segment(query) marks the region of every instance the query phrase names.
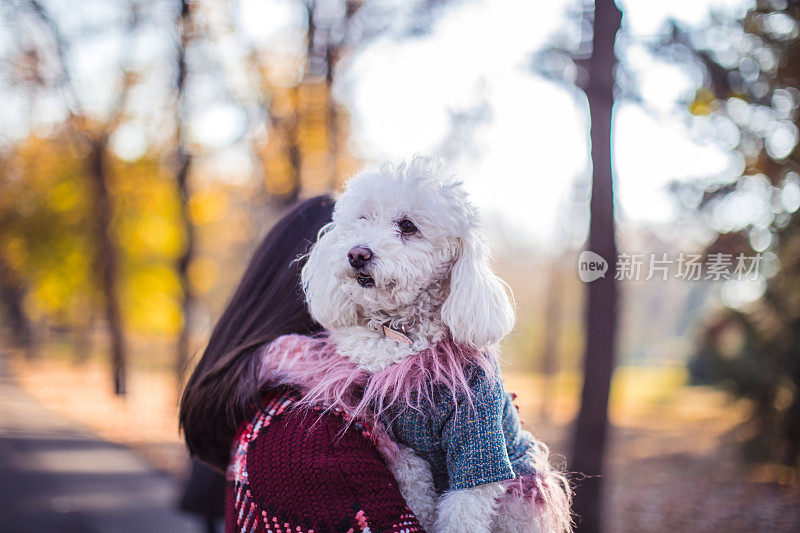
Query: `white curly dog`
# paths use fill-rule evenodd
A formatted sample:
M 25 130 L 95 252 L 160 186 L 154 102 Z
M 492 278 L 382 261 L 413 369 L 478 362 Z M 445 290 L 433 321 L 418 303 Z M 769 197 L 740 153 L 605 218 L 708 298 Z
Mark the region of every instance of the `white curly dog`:
M 489 265 L 489 251 L 476 211 L 459 181 L 447 173 L 442 163 L 433 158 L 418 156 L 407 164 L 385 164 L 378 169 L 365 171 L 350 179 L 342 196 L 336 203 L 333 219 L 312 248 L 302 272 L 302 283 L 311 314 L 327 331 L 337 352 L 371 375 L 377 375 L 419 353 L 429 353 L 446 341 L 477 353 L 485 353 L 511 330 L 515 317 L 506 284 L 493 273 Z M 425 528 L 433 532 L 560 531 L 570 530 L 569 488 L 563 476 L 548 465 L 546 446 L 535 443 L 531 457 L 539 476 L 532 496 L 503 499 L 511 491 L 508 480 L 436 492 L 429 464 L 408 447 L 402 447 L 402 454 L 390 458 L 390 465 L 406 500 Z

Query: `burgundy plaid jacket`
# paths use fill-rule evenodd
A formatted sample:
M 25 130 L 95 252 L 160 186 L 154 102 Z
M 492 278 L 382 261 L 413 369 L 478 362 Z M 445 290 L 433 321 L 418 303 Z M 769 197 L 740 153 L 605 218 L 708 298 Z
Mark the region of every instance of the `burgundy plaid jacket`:
M 266 394 L 261 409 L 250 423 L 244 425 L 234 441 L 231 462 L 227 471 L 226 516 L 226 533 L 415 533 L 423 531 L 401 495 L 396 482 L 375 447 L 369 428 L 359 423 L 347 424 L 340 414 L 290 408 L 300 399 L 291 391 L 276 389 Z

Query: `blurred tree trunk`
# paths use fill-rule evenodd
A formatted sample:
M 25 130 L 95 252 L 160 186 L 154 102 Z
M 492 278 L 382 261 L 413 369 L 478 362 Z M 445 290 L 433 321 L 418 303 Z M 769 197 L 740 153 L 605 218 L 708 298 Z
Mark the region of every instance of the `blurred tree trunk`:
M 33 337 L 31 324 L 24 310 L 23 300 L 24 296 L 24 289 L 18 282 L 10 266 L 2 255 L 0 255 L 0 303 L 5 309 L 5 313 L 11 328 L 11 341 L 18 347 L 25 349 L 26 355 L 33 355 Z
M 278 203 L 282 206 L 289 206 L 296 202 L 300 194 L 302 186 L 302 159 L 301 150 L 299 145 L 301 112 L 300 107 L 300 91 L 299 87 L 294 87 L 290 89 L 295 107 L 291 116 L 288 120 L 282 120 L 285 131 L 284 135 L 287 142 L 286 149 L 288 159 L 290 163 L 292 175 L 292 185 L 288 194 L 280 198 Z M 312 26 L 309 26 L 309 32 L 312 32 Z
M 614 277 L 616 260 L 611 153 L 611 129 L 614 77 L 614 71 L 617 61 L 614 51 L 615 36 L 620 26 L 621 14 L 613 0 L 595 0 L 593 52 L 588 62 L 589 80 L 586 92 L 590 108 L 593 175 L 588 248 L 609 261 L 609 269 L 606 276 L 588 284 L 585 313 L 586 341 L 584 356 L 584 378 L 580 408 L 575 427 L 571 469 L 587 476 L 577 488 L 573 509 L 579 516 L 578 531 L 592 533 L 601 531 L 601 492 L 608 421 L 608 404 L 611 379 L 614 365 L 617 325 L 617 289 Z
M 800 467 L 800 394 L 795 394 L 793 399 L 785 414 L 786 420 L 786 451 L 783 460 L 784 464 L 794 466 L 795 468 Z M 795 362 L 790 376 L 795 383 L 800 383 L 800 318 L 795 318 L 791 324 L 790 345 L 792 354 L 791 359 Z
M 188 204 L 190 197 L 189 176 L 193 159 L 186 146 L 186 130 L 185 126 L 187 65 L 186 54 L 190 38 L 191 13 L 189 0 L 180 0 L 180 11 L 178 21 L 178 38 L 175 117 L 176 123 L 176 142 L 175 157 L 177 168 L 175 177 L 180 199 L 180 215 L 185 240 L 183 250 L 176 262 L 176 268 L 182 292 L 181 308 L 183 320 L 178 336 L 176 350 L 175 371 L 179 386 L 182 384 L 189 358 L 192 310 L 195 298 L 189 278 L 189 268 L 193 259 L 195 250 L 195 241 L 194 228 L 189 215 Z
M 326 66 L 326 81 L 328 98 L 327 107 L 327 119 L 328 149 L 330 164 L 330 171 L 328 189 L 335 190 L 342 176 L 339 166 L 339 162 L 342 151 L 340 144 L 340 123 L 341 119 L 337 105 L 333 95 L 333 90 L 335 78 L 335 70 L 340 59 L 345 52 L 344 36 L 345 32 L 336 40 L 331 37 L 332 30 L 328 28 L 328 37 L 325 48 L 324 59 Z M 353 18 L 362 5 L 361 0 L 346 0 L 343 27 L 348 28 Z
M 108 137 L 104 133 L 91 140 L 88 165 L 89 175 L 92 188 L 92 201 L 95 217 L 95 268 L 104 297 L 105 314 L 111 345 L 112 379 L 115 395 L 126 395 L 126 349 L 119 302 L 117 294 L 119 253 L 111 228 L 112 218 L 111 200 L 108 188 L 108 167 L 107 163 Z
M 57 59 L 60 72 L 59 84 L 66 94 L 72 130 L 77 139 L 88 144 L 89 151 L 86 163 L 86 173 L 92 193 L 91 202 L 94 213 L 94 248 L 95 274 L 104 297 L 104 309 L 111 345 L 112 380 L 115 395 L 126 395 L 126 347 L 117 292 L 118 278 L 119 249 L 112 233 L 112 206 L 108 187 L 109 169 L 107 160 L 109 136 L 119 119 L 132 83 L 132 78 L 123 70 L 123 83 L 111 116 L 94 134 L 82 118 L 87 115 L 81 107 L 67 57 L 69 43 L 43 4 L 36 0 L 30 0 L 29 4 L 32 10 L 47 27 L 53 39 L 53 53 Z M 131 8 L 131 29 L 136 18 Z
M 330 173 L 328 186 L 330 190 L 335 190 L 337 181 L 339 178 L 338 162 L 339 158 L 339 133 L 338 124 L 339 118 L 336 103 L 333 97 L 334 72 L 339 50 L 339 44 L 329 44 L 326 50 L 325 58 L 326 66 L 326 81 L 328 98 L 327 107 L 328 152 Z

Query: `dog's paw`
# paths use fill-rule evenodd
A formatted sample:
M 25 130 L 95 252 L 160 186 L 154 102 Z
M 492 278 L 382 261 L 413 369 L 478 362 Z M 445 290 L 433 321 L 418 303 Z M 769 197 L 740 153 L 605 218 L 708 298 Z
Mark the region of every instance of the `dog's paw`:
M 500 483 L 491 483 L 471 488 L 449 491 L 440 497 L 437 507 L 437 515 L 432 532 L 437 533 L 490 533 L 498 498 L 505 492 L 505 487 Z
M 432 529 L 436 513 L 436 494 L 429 464 L 413 452 L 409 447 L 399 446 L 400 452 L 398 457 L 391 461 L 390 467 L 409 508 L 413 511 L 422 527 L 428 531 Z

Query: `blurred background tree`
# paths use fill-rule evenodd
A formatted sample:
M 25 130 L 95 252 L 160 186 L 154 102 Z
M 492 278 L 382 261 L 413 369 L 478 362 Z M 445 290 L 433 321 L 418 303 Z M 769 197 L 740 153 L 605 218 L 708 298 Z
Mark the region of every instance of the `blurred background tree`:
M 29 138 L 4 154 L 0 182 L 0 262 L 2 268 L 3 300 L 14 337 L 23 346 L 30 347 L 35 322 L 48 315 L 59 325 L 68 326 L 89 319 L 97 284 L 86 258 L 91 257 L 93 245 L 92 221 L 90 216 L 88 185 L 83 178 L 84 167 L 69 136 L 56 134 L 54 138 Z
M 19 128 L 5 139 L 3 181 L 5 196 L 1 262 L 3 307 L 18 343 L 26 346 L 56 326 L 77 339 L 75 351 L 87 354 L 98 325 L 109 345 L 114 391 L 126 394 L 127 330 L 150 335 L 176 335 L 174 370 L 179 383 L 208 328 L 210 306 L 220 307 L 247 251 L 279 213 L 301 196 L 334 190 L 359 164 L 348 151 L 349 113 L 333 96 L 338 67 L 351 52 L 391 28 L 393 6 L 366 7 L 358 0 L 299 0 L 286 4 L 302 15 L 303 23 L 279 45 L 250 38 L 241 32 L 241 4 L 164 0 L 143 4 L 135 0 L 96 2 L 81 9 L 97 9 L 96 17 L 73 17 L 65 4 L 35 0 L 4 2 L 1 14 L 13 40 L 3 49 L 2 80 L 27 106 L 12 123 Z M 421 2 L 412 21 L 420 27 L 400 28 L 398 36 L 424 33 L 436 2 Z M 235 120 L 227 138 L 216 138 L 203 122 L 221 116 Z M 67 207 L 53 208 L 47 199 L 59 190 Z M 222 255 L 215 240 L 224 234 L 231 249 Z M 10 198 L 29 198 L 28 212 Z M 108 47 L 110 60 L 96 59 L 101 47 Z M 219 225 L 224 216 L 240 219 L 238 224 Z M 55 179 L 72 181 L 50 191 Z M 46 162 L 52 166 L 42 171 L 28 168 Z M 238 214 L 229 214 L 231 203 L 239 206 Z M 70 262 L 53 251 L 61 248 Z M 233 270 L 222 267 L 225 262 L 238 266 Z
M 679 219 L 690 226 L 708 228 L 716 235 L 707 245 L 705 255 L 723 253 L 732 255 L 764 253 L 761 274 L 727 282 L 722 294 L 765 294 L 745 309 L 736 304 L 749 298 L 728 297 L 728 304 L 700 335 L 701 350 L 690 361 L 691 377 L 698 383 L 716 383 L 753 402 L 751 430 L 744 449 L 749 457 L 797 466 L 800 449 L 800 306 L 798 280 L 797 206 L 800 201 L 800 152 L 798 142 L 800 63 L 800 6 L 797 2 L 759 0 L 738 20 L 721 10 L 712 13 L 710 25 L 691 27 L 673 20 L 661 36 L 648 40 L 623 29 L 614 52 L 603 65 L 617 74 L 615 95 L 623 101 L 638 103 L 659 119 L 668 117 L 664 111 L 649 106 L 639 74 L 631 61 L 635 47 L 643 47 L 653 58 L 679 67 L 700 86 L 682 103 L 689 128 L 700 143 L 712 140 L 724 150 L 730 150 L 739 169 L 729 176 L 675 181 L 669 186 L 680 209 Z M 553 35 L 548 46 L 532 56 L 532 69 L 542 76 L 586 90 L 592 119 L 593 187 L 597 187 L 598 139 L 595 133 L 597 113 L 592 94 L 602 76 L 596 60 L 598 31 L 604 23 L 601 10 L 611 8 L 603 3 L 578 1 L 572 4 L 568 14 L 579 39 L 571 39 L 568 32 Z M 595 324 L 603 324 L 600 335 L 586 343 L 583 393 L 570 466 L 584 473 L 601 473 L 605 408 L 611 365 L 600 354 L 597 338 L 614 337 L 608 310 Z M 579 481 L 575 508 L 581 517 L 578 530 L 597 531 L 601 529 L 599 478 Z M 588 249 L 598 252 L 601 246 L 593 243 L 596 192 L 593 188 Z M 587 334 L 592 337 L 592 290 L 599 291 L 596 281 L 589 286 Z M 606 294 L 602 304 L 614 308 L 614 298 Z M 602 247 L 610 257 L 617 255 L 606 246 Z M 612 36 L 605 47 L 615 49 Z M 686 308 L 687 318 L 696 312 Z
M 800 200 L 800 150 L 798 144 L 800 93 L 800 5 L 796 2 L 761 0 L 740 21 L 717 20 L 713 26 L 688 32 L 675 23 L 666 42 L 656 44 L 660 54 L 701 72 L 703 83 L 687 106 L 696 128 L 735 152 L 740 162 L 740 173 L 722 184 L 699 180 L 672 186 L 685 209 L 698 210 L 698 217 L 718 233 L 706 253 L 763 254 L 761 269 L 767 280 L 747 280 L 739 284 L 763 285 L 764 295 L 747 308 L 725 310 L 708 323 L 700 338 L 700 348 L 689 363 L 694 383 L 715 383 L 752 402 L 750 438 L 745 443 L 746 456 L 755 460 L 781 463 L 796 469 L 800 468 L 800 217 L 796 208 Z M 729 210 L 737 212 L 735 218 L 717 216 Z M 764 202 L 751 202 L 758 197 Z
M 92 258 L 92 272 L 101 291 L 104 316 L 111 343 L 112 378 L 115 394 L 124 395 L 126 391 L 126 347 L 118 292 L 120 252 L 112 225 L 113 207 L 109 191 L 110 183 L 109 139 L 118 125 L 132 84 L 132 79 L 122 64 L 119 70 L 118 88 L 113 102 L 100 114 L 91 117 L 85 106 L 85 96 L 81 95 L 76 83 L 70 56 L 74 43 L 62 30 L 43 4 L 34 0 L 19 5 L 10 6 L 21 25 L 15 26 L 21 30 L 23 24 L 27 23 L 43 27 L 45 38 L 37 40 L 32 35 L 21 32 L 17 41 L 15 68 L 11 74 L 12 80 L 28 88 L 31 98 L 44 96 L 62 98 L 66 113 L 61 139 L 68 142 L 72 151 L 80 154 L 77 159 L 82 168 L 81 176 L 86 180 L 86 188 L 75 190 L 85 192 L 92 215 L 91 252 L 87 255 Z M 125 23 L 129 33 L 137 22 L 135 4 L 126 4 Z M 87 311 L 91 307 L 84 302 L 84 309 L 80 317 L 91 316 Z M 58 172 L 57 168 L 50 168 L 43 172 Z M 84 331 L 90 326 L 84 323 L 79 326 Z M 24 168 L 21 175 L 27 175 L 30 171 Z
M 583 366 L 583 381 L 579 411 L 576 420 L 569 467 L 582 474 L 574 495 L 574 510 L 579 519 L 576 531 L 596 533 L 602 530 L 602 481 L 605 471 L 606 445 L 608 430 L 608 409 L 612 377 L 617 355 L 618 307 L 618 284 L 616 278 L 616 264 L 617 250 L 615 234 L 616 226 L 614 211 L 611 145 L 612 119 L 617 59 L 615 51 L 616 36 L 620 27 L 622 15 L 613 0 L 594 0 L 592 52 L 585 62 L 588 73 L 586 92 L 590 114 L 592 177 L 590 208 L 589 234 L 586 249 L 598 254 L 609 262 L 607 275 L 587 284 L 584 313 L 586 333 Z
M 180 217 L 184 238 L 182 250 L 177 259 L 175 268 L 181 289 L 181 324 L 176 345 L 175 371 L 179 388 L 182 386 L 189 361 L 191 327 L 195 292 L 189 277 L 189 269 L 194 258 L 196 245 L 195 230 L 189 214 L 189 202 L 192 194 L 189 180 L 192 163 L 192 155 L 188 148 L 188 137 L 185 117 L 188 112 L 186 98 L 188 74 L 187 52 L 195 32 L 191 3 L 187 0 L 180 0 L 177 11 L 176 26 L 176 61 L 174 117 L 175 128 L 174 151 L 175 180 L 180 200 Z

